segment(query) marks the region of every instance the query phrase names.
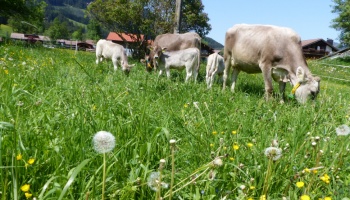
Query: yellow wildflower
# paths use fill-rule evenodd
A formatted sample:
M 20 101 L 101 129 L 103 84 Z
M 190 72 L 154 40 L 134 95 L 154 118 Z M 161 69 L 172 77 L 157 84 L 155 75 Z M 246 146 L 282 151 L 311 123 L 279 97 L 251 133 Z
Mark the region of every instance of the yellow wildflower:
M 30 188 L 30 185 L 28 184 L 26 184 L 20 187 L 20 189 L 24 192 L 28 192 Z
M 35 161 L 35 159 L 34 158 L 30 158 L 28 161 L 28 164 L 32 165 Z
M 186 102 L 184 105 L 184 108 L 187 108 L 188 106 L 188 104 Z
M 237 134 L 237 131 L 233 130 L 232 133 L 233 134 Z
M 26 191 L 25 195 L 28 200 L 30 197 L 32 197 L 32 194 L 27 192 Z
M 300 198 L 300 200 L 310 200 L 310 196 L 306 195 L 302 195 Z
M 212 143 L 211 142 L 210 147 L 214 147 L 214 144 Z
M 251 143 L 247 143 L 247 145 L 249 148 L 253 147 L 253 144 Z
M 246 200 L 254 200 L 252 199 L 254 198 L 250 197 Z
M 250 190 L 254 190 L 255 188 L 255 186 L 250 186 Z
M 23 155 L 19 154 L 16 156 L 16 160 L 22 160 L 22 156 Z
M 5 71 L 4 69 L 5 74 L 8 75 L 9 73 L 10 72 L 6 69 Z
M 239 149 L 239 145 L 238 144 L 234 144 L 233 147 L 234 150 L 238 150 Z
M 297 182 L 296 185 L 298 188 L 302 188 L 304 186 L 304 182 Z
M 319 178 L 324 182 L 328 184 L 330 183 L 330 177 L 326 174 L 325 174 Z
M 305 172 L 310 173 L 310 169 L 306 168 L 302 171 Z
M 332 200 L 331 197 L 325 197 L 324 200 Z
M 318 169 L 317 171 L 316 169 L 312 171 L 315 175 L 316 174 L 318 173 Z
M 215 135 L 217 134 L 217 131 L 213 131 L 212 134 Z
M 263 196 L 260 196 L 259 200 L 266 200 L 266 195 L 261 195 Z
M 230 157 L 230 160 L 233 161 L 235 159 L 232 157 Z

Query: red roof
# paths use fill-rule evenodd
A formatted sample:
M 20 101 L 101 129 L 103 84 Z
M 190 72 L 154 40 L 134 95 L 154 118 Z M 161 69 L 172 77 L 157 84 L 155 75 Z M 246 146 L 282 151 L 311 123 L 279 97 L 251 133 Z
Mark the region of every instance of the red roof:
M 137 42 L 137 36 L 134 34 L 132 34 L 120 33 L 123 38 L 128 42 Z M 109 40 L 115 41 L 119 41 L 123 42 L 123 40 L 118 34 L 114 32 L 110 32 L 106 39 Z M 144 38 L 144 35 L 141 35 L 141 40 L 145 39 Z
M 315 39 L 303 40 L 301 41 L 302 45 L 302 46 L 306 46 L 319 41 L 323 39 L 318 38 L 320 39 Z

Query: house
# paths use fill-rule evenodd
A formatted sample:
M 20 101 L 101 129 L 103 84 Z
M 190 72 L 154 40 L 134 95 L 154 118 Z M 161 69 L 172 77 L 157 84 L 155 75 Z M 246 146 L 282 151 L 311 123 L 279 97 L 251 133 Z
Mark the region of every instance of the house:
M 305 58 L 311 58 L 315 59 L 316 58 L 320 58 L 338 51 L 338 48 L 334 47 L 333 44 L 333 40 L 331 39 L 327 39 L 327 41 L 326 41 L 322 39 L 312 39 L 308 40 L 303 40 L 302 43 L 303 55 L 304 53 Z
M 136 46 L 140 46 L 144 43 L 150 44 L 150 42 L 149 40 L 145 40 L 145 36 L 141 34 L 138 39 L 138 35 L 134 34 L 110 32 L 107 37 L 106 40 L 109 40 L 115 43 L 122 45 L 125 49 L 127 53 L 128 56 L 131 56 L 133 51 L 132 48 Z
M 11 33 L 10 39 L 11 38 L 13 40 L 25 41 L 33 44 L 38 42 L 45 43 L 50 42 L 50 38 L 46 36 L 44 36 L 33 34 L 14 33 Z

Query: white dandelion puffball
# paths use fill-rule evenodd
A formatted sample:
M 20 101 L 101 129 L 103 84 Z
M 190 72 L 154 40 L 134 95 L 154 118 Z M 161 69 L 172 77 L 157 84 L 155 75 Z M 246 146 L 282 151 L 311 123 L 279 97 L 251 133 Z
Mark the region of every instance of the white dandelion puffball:
M 264 154 L 269 158 L 275 161 L 279 159 L 282 155 L 282 150 L 278 148 L 274 147 L 268 147 L 267 149 L 266 147 Z
M 110 132 L 102 131 L 98 131 L 93 138 L 93 143 L 95 151 L 99 153 L 105 153 L 109 152 L 113 150 L 115 146 L 115 138 Z
M 336 128 L 336 132 L 338 136 L 345 136 L 349 134 L 350 134 L 350 130 L 349 126 L 348 126 L 344 124 Z
M 161 186 L 163 188 L 168 188 L 168 184 L 164 182 L 159 183 L 160 173 L 158 172 L 152 172 L 148 178 L 148 179 L 147 183 L 150 188 L 154 191 L 158 191 L 159 190 L 159 186 Z

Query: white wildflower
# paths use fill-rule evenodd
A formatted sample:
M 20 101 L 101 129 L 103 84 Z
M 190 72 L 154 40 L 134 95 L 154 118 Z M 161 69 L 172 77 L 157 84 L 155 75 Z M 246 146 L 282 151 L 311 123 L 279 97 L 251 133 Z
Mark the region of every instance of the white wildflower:
M 158 191 L 159 187 L 160 184 L 162 188 L 168 188 L 168 184 L 163 182 L 161 183 L 159 183 L 160 173 L 158 172 L 152 172 L 148 178 L 148 179 L 147 183 L 150 188 L 155 191 Z
M 264 154 L 269 158 L 275 161 L 279 159 L 282 155 L 282 150 L 278 148 L 274 147 L 268 147 L 267 149 L 266 147 Z
M 336 128 L 336 132 L 338 136 L 345 136 L 349 134 L 350 134 L 350 128 L 346 125 L 344 124 Z
M 222 166 L 223 164 L 223 162 L 221 158 L 217 157 L 218 158 L 215 158 L 213 162 L 214 166 Z
M 95 151 L 99 153 L 105 153 L 109 152 L 113 150 L 115 146 L 115 138 L 110 132 L 102 131 L 98 131 L 93 138 L 93 143 Z

